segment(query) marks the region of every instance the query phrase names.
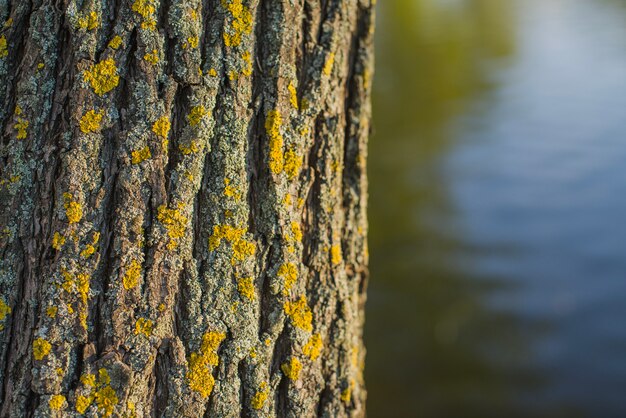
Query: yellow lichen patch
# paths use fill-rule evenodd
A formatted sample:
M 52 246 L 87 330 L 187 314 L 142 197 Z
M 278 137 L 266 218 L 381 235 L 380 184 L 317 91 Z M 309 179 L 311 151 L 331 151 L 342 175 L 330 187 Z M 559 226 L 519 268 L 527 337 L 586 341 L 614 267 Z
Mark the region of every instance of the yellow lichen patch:
M 238 288 L 239 294 L 245 297 L 250 300 L 255 300 L 255 289 L 254 285 L 253 278 L 241 278 L 237 280 L 238 284 Z
M 115 35 L 111 40 L 108 45 L 111 49 L 116 50 L 122 45 L 123 41 L 123 40 L 120 35 Z
M 53 236 L 52 243 L 52 247 L 56 250 L 60 250 L 65 243 L 66 240 L 64 236 L 62 236 L 59 232 L 55 232 Z
M 293 236 L 296 241 L 300 242 L 302 241 L 303 235 L 301 228 L 300 223 L 296 221 L 292 221 L 294 222 L 291 222 L 291 228 Z
M 78 27 L 82 29 L 93 30 L 97 28 L 100 24 L 100 19 L 98 13 L 93 11 L 87 15 L 83 16 L 78 19 Z
M 284 303 L 284 310 L 286 314 L 290 317 L 293 324 L 296 327 L 310 332 L 312 329 L 312 313 L 307 303 L 307 298 L 303 294 L 297 301 L 293 302 L 288 301 Z
M 209 76 L 213 77 L 217 77 L 217 71 L 213 68 L 211 68 L 208 73 Z
M 9 18 L 8 18 L 4 24 L 4 27 L 7 28 L 11 27 L 13 25 L 14 21 L 12 17 L 11 17 Z
M 192 108 L 190 112 L 187 116 L 187 119 L 191 126 L 195 126 L 199 124 L 204 116 L 209 114 L 209 113 L 205 108 L 204 106 L 200 105 Z
M 168 209 L 166 205 L 162 205 L 158 207 L 157 219 L 166 227 L 170 241 L 168 245 L 168 249 L 175 249 L 178 243 L 177 240 L 185 236 L 187 224 L 187 218 L 180 212 L 184 207 L 184 203 L 179 203 L 178 209 Z
M 234 198 L 235 200 L 239 200 L 241 196 L 241 195 L 234 186 L 231 185 L 231 183 L 230 179 L 225 178 L 224 181 L 224 195 L 227 197 Z
M 341 263 L 342 259 L 341 247 L 337 244 L 336 244 L 331 247 L 331 261 L 333 265 L 337 265 Z
M 251 401 L 251 407 L 256 410 L 258 410 L 262 409 L 268 397 L 267 388 L 266 390 L 267 385 L 264 381 L 260 386 L 258 391 L 256 392 Z
M 17 132 L 16 138 L 19 139 L 26 139 L 27 137 L 27 130 L 29 126 L 29 121 L 18 116 L 17 121 L 17 122 L 14 126 L 14 128 Z
M 95 246 L 94 246 L 91 244 L 87 244 L 85 248 L 81 251 L 80 255 L 84 258 L 88 258 L 95 253 Z
M 151 152 L 149 147 L 147 146 L 146 146 L 142 148 L 131 152 L 131 163 L 134 164 L 139 164 L 146 160 L 151 158 Z
M 282 125 L 282 118 L 281 113 L 277 110 L 272 110 L 268 112 L 265 123 L 265 129 L 269 139 L 269 164 L 270 170 L 276 174 L 279 174 L 283 169 L 284 162 L 283 149 L 283 138 L 280 132 L 280 129 Z
M 140 15 L 145 19 L 149 19 L 152 18 L 156 10 L 154 0 L 136 0 L 133 4 L 131 8 L 132 10 Z
M 323 346 L 323 342 L 320 334 L 316 333 L 311 336 L 306 344 L 303 348 L 303 353 L 307 356 L 312 360 L 314 360 L 319 357 Z
M 167 139 L 171 126 L 171 124 L 167 116 L 162 116 L 153 123 L 152 127 L 152 131 L 158 136 L 164 139 Z
M 95 387 L 96 383 L 96 378 L 94 374 L 90 373 L 86 373 L 81 375 L 80 380 L 85 386 L 90 387 Z
M 143 56 L 144 60 L 154 65 L 158 64 L 159 60 L 159 54 L 157 49 L 153 49 L 152 52 L 147 53 Z
M 284 169 L 286 174 L 289 179 L 293 179 L 295 177 L 299 174 L 302 163 L 302 157 L 296 154 L 296 153 L 292 148 L 285 153 L 284 158 Z
M 85 82 L 89 83 L 97 95 L 101 96 L 114 89 L 119 83 L 119 77 L 117 73 L 118 70 L 115 62 L 113 58 L 108 58 L 91 66 L 89 70 L 85 70 L 83 77 Z
M 188 146 L 183 144 L 179 144 L 179 149 L 183 155 L 187 155 L 194 154 L 200 152 L 202 148 L 199 142 L 197 141 L 192 140 Z
M 92 396 L 87 397 L 82 395 L 78 395 L 76 399 L 76 402 L 75 407 L 77 412 L 81 414 L 85 414 L 86 411 L 94 400 L 94 397 Z
M 196 36 L 192 36 L 187 38 L 187 42 L 186 43 L 189 47 L 193 48 L 197 48 L 199 45 L 199 38 Z
M 330 76 L 334 64 L 335 58 L 335 53 L 330 53 L 327 58 L 324 65 L 323 70 L 323 74 L 327 75 L 325 76 Z
M 129 290 L 134 288 L 138 285 L 141 274 L 141 265 L 138 261 L 133 259 L 130 263 L 122 280 L 123 285 L 126 290 Z
M 147 337 L 148 337 L 152 334 L 153 328 L 153 321 L 144 318 L 140 318 L 136 321 L 135 328 L 135 334 L 143 334 Z
M 58 307 L 56 306 L 49 306 L 46 310 L 46 315 L 51 318 L 55 318 L 57 314 L 58 310 Z
M 33 356 L 35 360 L 43 360 L 50 353 L 52 346 L 48 341 L 42 338 L 38 338 L 33 341 L 32 347 L 33 349 Z
M 291 194 L 287 193 L 284 197 L 283 200 L 283 204 L 285 207 L 289 207 L 292 203 L 292 198 Z
M 81 273 L 77 275 L 77 290 L 80 296 L 83 303 L 87 303 L 88 296 L 90 287 L 90 278 L 88 274 Z
M 244 67 L 242 70 L 242 74 L 245 76 L 250 76 L 252 73 L 252 69 L 253 71 L 251 56 L 250 52 L 247 51 L 242 54 L 242 59 L 244 62 Z
M 297 358 L 293 357 L 289 361 L 281 365 L 281 369 L 287 378 L 293 381 L 297 380 L 302 369 L 302 364 Z
M 82 116 L 79 125 L 82 132 L 85 133 L 99 132 L 100 131 L 103 114 L 101 111 L 97 112 L 94 110 L 89 110 Z
M 348 403 L 350 402 L 353 388 L 355 383 L 354 380 L 351 380 L 349 386 L 345 389 L 342 392 L 340 397 L 343 402 Z
M 12 311 L 11 307 L 6 304 L 6 302 L 2 299 L 0 299 L 0 321 L 4 321 L 6 318 Z M 0 328 L 0 329 L 4 329 L 2 328 Z
M 61 410 L 64 406 L 66 402 L 66 400 L 65 396 L 61 395 L 54 395 L 50 398 L 49 403 L 49 407 L 53 410 Z
M 297 280 L 298 271 L 296 265 L 290 262 L 287 262 L 279 267 L 277 275 L 283 279 L 285 284 L 284 285 L 286 291 L 290 290 L 293 285 Z
M 224 30 L 223 34 L 224 44 L 228 47 L 235 47 L 241 44 L 243 34 L 250 34 L 252 30 L 252 15 L 249 9 L 242 4 L 242 0 L 221 0 L 223 7 L 230 12 L 233 18 L 231 25 Z
M 73 196 L 67 192 L 63 194 L 64 202 L 64 206 L 67 219 L 70 224 L 78 223 L 82 219 L 83 213 L 81 204 L 73 199 Z
M 95 392 L 95 398 L 98 409 L 102 411 L 105 417 L 111 416 L 115 407 L 119 401 L 115 391 L 109 386 L 104 386 L 104 387 Z
M 208 332 L 203 335 L 202 343 L 199 351 L 191 354 L 188 364 L 189 369 L 186 376 L 189 384 L 190 389 L 200 394 L 202 397 L 207 398 L 211 393 L 215 382 L 211 372 L 212 370 L 210 366 L 217 366 L 219 361 L 217 353 L 219 346 L 226 336 L 225 333 L 215 332 Z
M 256 247 L 254 243 L 243 240 L 239 240 L 232 243 L 233 252 L 233 256 L 231 259 L 231 264 L 235 265 L 237 261 L 244 261 L 245 259 L 254 255 L 256 251 Z
M 288 86 L 288 88 L 290 95 L 290 102 L 292 105 L 296 110 L 299 108 L 297 96 L 297 91 L 293 83 L 291 81 Z
M 1 35 L 3 36 L 0 36 L 0 57 L 7 57 L 8 53 L 7 41 L 5 35 Z
M 256 247 L 254 243 L 245 240 L 241 237 L 248 231 L 244 228 L 236 228 L 229 225 L 216 225 L 213 229 L 213 233 L 209 240 L 209 249 L 212 251 L 218 248 L 223 238 L 230 243 L 232 247 L 233 253 L 231 260 L 231 264 L 235 265 L 239 261 L 244 261 L 245 259 L 254 255 L 256 251 Z

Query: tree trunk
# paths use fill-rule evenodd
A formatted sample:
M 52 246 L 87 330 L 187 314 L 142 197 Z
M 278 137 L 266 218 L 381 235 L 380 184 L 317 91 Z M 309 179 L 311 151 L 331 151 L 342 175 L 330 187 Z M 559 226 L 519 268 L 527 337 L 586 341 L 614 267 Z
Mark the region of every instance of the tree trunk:
M 0 19 L 5 22 L 0 37 L 0 117 L 3 129 L 0 163 L 0 417 L 45 416 L 294 416 L 365 416 L 362 327 L 367 276 L 366 151 L 370 113 L 369 95 L 372 69 L 373 0 L 0 0 Z

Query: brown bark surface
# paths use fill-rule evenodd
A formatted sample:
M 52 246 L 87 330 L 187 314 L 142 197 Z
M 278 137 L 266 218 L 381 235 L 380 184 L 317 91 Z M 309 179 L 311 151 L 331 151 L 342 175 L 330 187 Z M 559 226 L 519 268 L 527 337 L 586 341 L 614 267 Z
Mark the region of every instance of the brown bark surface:
M 0 89 L 2 140 L 0 147 L 0 417 L 45 416 L 206 417 L 257 416 L 365 416 L 362 330 L 367 273 L 366 152 L 370 115 L 369 95 L 372 70 L 373 0 L 0 0 Z

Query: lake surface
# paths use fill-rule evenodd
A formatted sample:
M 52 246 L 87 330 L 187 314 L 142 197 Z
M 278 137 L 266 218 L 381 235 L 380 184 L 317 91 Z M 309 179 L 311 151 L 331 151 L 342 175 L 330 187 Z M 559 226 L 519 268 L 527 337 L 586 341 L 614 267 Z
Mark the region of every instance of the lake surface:
M 389 0 L 378 2 L 376 78 L 374 84 L 374 132 L 370 144 L 370 282 L 366 324 L 368 405 L 369 417 L 626 417 L 626 0 Z

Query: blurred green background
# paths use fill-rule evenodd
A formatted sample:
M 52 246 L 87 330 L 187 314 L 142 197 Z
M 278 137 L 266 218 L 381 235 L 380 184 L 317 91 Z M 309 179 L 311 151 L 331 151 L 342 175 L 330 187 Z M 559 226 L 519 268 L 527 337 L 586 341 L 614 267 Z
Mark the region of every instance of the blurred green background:
M 626 0 L 385 0 L 377 4 L 376 73 L 373 86 L 374 128 L 369 152 L 371 277 L 366 320 L 368 415 L 374 417 L 626 417 L 626 220 Z

